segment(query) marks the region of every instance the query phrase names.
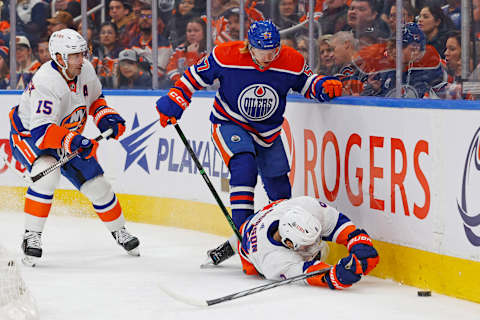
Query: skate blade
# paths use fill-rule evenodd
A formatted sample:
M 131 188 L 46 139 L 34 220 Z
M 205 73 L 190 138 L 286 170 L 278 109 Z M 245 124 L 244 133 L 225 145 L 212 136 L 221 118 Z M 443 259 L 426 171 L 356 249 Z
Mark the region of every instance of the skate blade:
M 35 267 L 39 258 L 25 255 L 21 260 L 24 265 L 30 267 Z
M 140 256 L 140 252 L 138 247 L 135 248 L 129 251 L 127 251 L 128 254 L 132 256 Z

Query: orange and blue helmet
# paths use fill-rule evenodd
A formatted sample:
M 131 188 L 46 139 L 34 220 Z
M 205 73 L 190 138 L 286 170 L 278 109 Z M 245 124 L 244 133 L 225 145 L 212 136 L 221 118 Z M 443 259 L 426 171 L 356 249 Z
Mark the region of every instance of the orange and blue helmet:
M 280 46 L 280 35 L 278 30 L 274 24 L 269 20 L 265 20 L 252 23 L 248 31 L 248 40 L 250 45 L 255 48 L 266 50 L 274 49 Z

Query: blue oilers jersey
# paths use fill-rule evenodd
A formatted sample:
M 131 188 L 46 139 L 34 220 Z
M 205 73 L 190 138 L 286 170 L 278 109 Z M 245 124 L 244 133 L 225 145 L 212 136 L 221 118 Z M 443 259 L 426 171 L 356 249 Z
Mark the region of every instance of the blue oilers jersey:
M 195 91 L 211 85 L 218 79 L 220 86 L 214 100 L 214 105 L 210 117 L 211 123 L 219 123 L 232 122 L 242 127 L 250 133 L 255 141 L 262 146 L 269 147 L 280 134 L 285 112 L 287 94 L 292 90 L 300 93 L 309 98 L 313 98 L 312 85 L 318 76 L 311 71 L 300 53 L 289 47 L 282 47 L 277 58 L 267 67 L 262 69 L 255 64 L 243 41 L 237 41 L 222 44 L 214 48 L 211 54 L 203 59 L 197 64 L 188 68 L 176 85 L 180 87 L 190 95 Z

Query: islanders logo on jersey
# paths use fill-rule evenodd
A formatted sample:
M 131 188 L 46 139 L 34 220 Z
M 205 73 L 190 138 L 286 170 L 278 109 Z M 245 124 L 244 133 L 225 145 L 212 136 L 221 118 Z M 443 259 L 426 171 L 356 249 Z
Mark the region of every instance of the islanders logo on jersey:
M 78 106 L 75 110 L 64 118 L 61 123 L 60 126 L 67 128 L 68 130 L 75 131 L 79 131 L 79 132 L 83 131 L 83 127 L 84 127 L 86 122 L 87 116 L 86 105 L 81 105 L 83 106 Z
M 247 119 L 251 121 L 262 121 L 272 116 L 279 106 L 279 98 L 277 92 L 270 86 L 263 84 L 254 84 L 247 87 L 240 93 L 237 104 L 242 115 Z

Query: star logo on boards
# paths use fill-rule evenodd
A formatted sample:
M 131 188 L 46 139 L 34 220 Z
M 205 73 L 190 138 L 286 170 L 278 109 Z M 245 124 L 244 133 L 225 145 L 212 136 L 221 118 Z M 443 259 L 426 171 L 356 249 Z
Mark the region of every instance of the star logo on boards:
M 125 150 L 127 154 L 124 169 L 125 172 L 135 161 L 145 172 L 150 173 L 147 159 L 145 151 L 148 145 L 146 142 L 153 134 L 155 132 L 149 133 L 146 132 L 158 121 L 156 120 L 142 128 L 140 128 L 140 124 L 138 118 L 138 116 L 135 112 L 135 114 L 131 130 L 132 133 L 121 140 L 120 142 L 122 146 Z

